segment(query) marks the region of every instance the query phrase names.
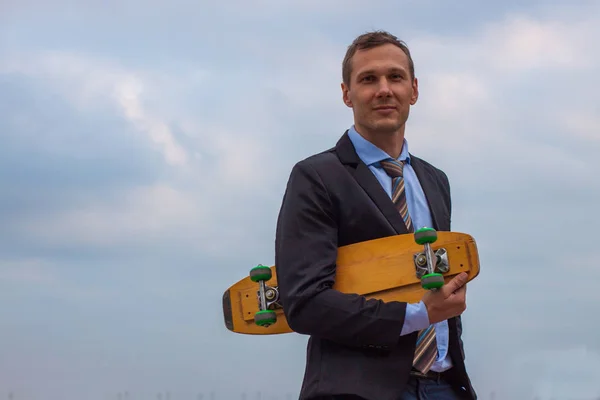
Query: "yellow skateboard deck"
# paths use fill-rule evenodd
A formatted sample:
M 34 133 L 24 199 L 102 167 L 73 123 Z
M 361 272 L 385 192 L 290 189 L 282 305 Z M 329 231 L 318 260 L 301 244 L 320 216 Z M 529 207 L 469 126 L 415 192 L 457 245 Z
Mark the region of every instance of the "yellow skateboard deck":
M 467 272 L 469 282 L 478 275 L 480 267 L 477 246 L 473 237 L 465 233 L 451 232 L 437 232 L 431 229 L 424 229 L 412 234 L 396 235 L 343 246 L 338 249 L 336 275 L 334 289 L 344 293 L 353 293 L 387 302 L 396 301 L 414 303 L 419 302 L 426 290 L 435 289 L 462 272 Z M 264 335 L 289 333 L 294 332 L 287 323 L 279 297 L 277 282 L 276 267 L 259 265 L 251 270 L 249 275 L 231 286 L 225 292 L 222 299 L 224 321 L 227 329 L 235 333 Z

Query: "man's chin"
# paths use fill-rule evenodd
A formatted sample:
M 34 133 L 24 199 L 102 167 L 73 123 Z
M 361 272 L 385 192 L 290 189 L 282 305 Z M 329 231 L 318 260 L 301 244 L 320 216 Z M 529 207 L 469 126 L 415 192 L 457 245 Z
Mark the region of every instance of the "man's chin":
M 374 130 L 379 132 L 394 133 L 398 131 L 401 127 L 401 123 L 400 125 L 397 121 L 376 121 L 372 126 Z

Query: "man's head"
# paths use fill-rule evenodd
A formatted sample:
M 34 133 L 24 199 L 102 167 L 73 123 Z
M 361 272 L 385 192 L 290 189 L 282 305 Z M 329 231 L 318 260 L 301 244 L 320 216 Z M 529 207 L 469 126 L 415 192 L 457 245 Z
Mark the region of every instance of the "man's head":
M 358 130 L 366 134 L 379 132 L 386 133 L 404 132 L 404 126 L 409 114 L 410 106 L 416 103 L 418 96 L 418 85 L 414 70 L 414 65 L 408 48 L 405 43 L 389 33 L 382 31 L 376 31 L 363 34 L 356 38 L 348 48 L 342 67 L 342 88 L 344 104 L 353 109 L 355 124 Z

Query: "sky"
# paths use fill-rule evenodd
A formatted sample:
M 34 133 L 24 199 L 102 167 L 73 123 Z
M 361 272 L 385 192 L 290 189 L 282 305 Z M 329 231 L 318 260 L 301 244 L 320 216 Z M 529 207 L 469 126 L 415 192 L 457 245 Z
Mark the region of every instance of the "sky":
M 275 223 L 290 169 L 299 160 L 333 146 L 353 121 L 352 110 L 343 105 L 340 87 L 342 58 L 353 38 L 367 30 L 386 29 L 406 41 L 412 52 L 420 88 L 420 99 L 411 111 L 406 133 L 411 152 L 448 173 L 453 197 L 452 229 L 474 235 L 480 251 L 481 274 L 469 284 L 463 321 L 467 368 L 480 399 L 592 400 L 600 397 L 599 290 L 600 274 L 594 249 L 600 197 L 600 105 L 599 77 L 600 2 L 596 1 L 375 1 L 253 1 L 76 1 L 4 0 L 0 2 L 0 374 L 0 399 L 55 400 L 144 399 L 210 399 L 259 398 L 271 400 L 297 398 L 303 375 L 307 337 L 295 334 L 252 337 L 227 332 L 220 309 L 222 292 L 257 264 L 273 264 Z

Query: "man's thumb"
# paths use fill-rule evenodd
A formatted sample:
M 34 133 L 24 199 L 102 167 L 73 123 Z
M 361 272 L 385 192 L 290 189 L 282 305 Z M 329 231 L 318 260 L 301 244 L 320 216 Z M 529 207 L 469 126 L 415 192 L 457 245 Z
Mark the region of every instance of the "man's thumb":
M 456 276 L 449 282 L 444 286 L 443 287 L 447 296 L 459 289 L 466 284 L 468 280 L 468 276 L 467 273 L 463 272 Z

